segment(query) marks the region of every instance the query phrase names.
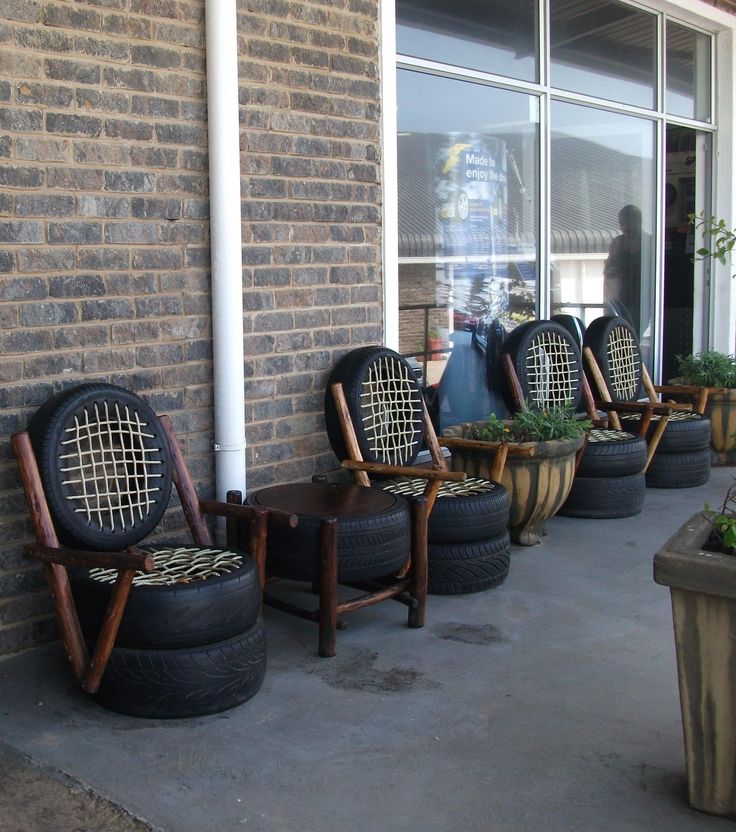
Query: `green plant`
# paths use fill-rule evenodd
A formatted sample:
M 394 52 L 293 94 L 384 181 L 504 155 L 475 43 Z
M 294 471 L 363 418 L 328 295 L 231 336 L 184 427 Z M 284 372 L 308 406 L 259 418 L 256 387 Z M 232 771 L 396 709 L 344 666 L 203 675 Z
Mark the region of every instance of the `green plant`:
M 485 424 L 481 426 L 470 425 L 466 430 L 466 438 L 488 441 L 508 441 L 517 442 L 546 441 L 560 439 L 575 439 L 593 426 L 589 420 L 579 418 L 571 406 L 557 406 L 547 408 L 536 408 L 530 407 L 525 411 L 519 413 L 509 420 L 500 420 L 495 414 L 491 414 Z
M 696 229 L 701 229 L 706 246 L 696 249 L 697 259 L 713 258 L 726 265 L 732 261 L 732 255 L 736 242 L 736 230 L 731 229 L 724 219 L 706 215 L 704 210 L 699 214 L 690 214 L 689 219 Z
M 708 519 L 721 543 L 722 550 L 728 554 L 736 554 L 736 483 L 727 490 L 723 504 L 719 510 L 713 510 L 707 501 L 704 506 L 703 515 Z
M 709 387 L 720 387 L 731 388 L 736 387 L 736 362 L 733 356 L 713 350 L 707 350 L 695 355 L 675 356 L 679 366 L 680 375 L 687 384 Z

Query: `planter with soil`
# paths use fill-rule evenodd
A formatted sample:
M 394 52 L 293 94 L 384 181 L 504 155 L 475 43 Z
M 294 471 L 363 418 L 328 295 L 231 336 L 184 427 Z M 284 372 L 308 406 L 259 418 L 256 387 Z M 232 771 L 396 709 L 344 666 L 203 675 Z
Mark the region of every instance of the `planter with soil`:
M 585 442 L 582 430 L 579 435 L 569 438 L 510 443 L 532 448 L 532 456 L 508 455 L 501 482 L 509 494 L 509 532 L 513 541 L 522 545 L 534 545 L 540 543 L 541 535 L 545 534 L 544 523 L 556 513 L 565 501 L 572 487 L 577 453 Z M 451 463 L 454 470 L 464 471 L 470 476 L 488 478 L 494 458 L 482 448 L 483 442 L 474 443 L 469 442 L 466 447 L 453 446 Z M 444 432 L 444 436 L 474 439 L 487 423 L 477 422 L 450 426 Z
M 732 550 L 724 547 L 722 527 L 720 536 L 714 532 L 714 523 L 718 526 L 718 514 L 707 511 L 693 515 L 654 557 L 654 580 L 670 588 L 685 748 L 689 802 L 693 808 L 719 815 L 736 817 L 736 731 L 733 724 L 736 714 L 736 559 Z M 731 525 L 733 535 L 733 515 L 720 513 Z M 726 543 L 734 541 L 726 535 Z

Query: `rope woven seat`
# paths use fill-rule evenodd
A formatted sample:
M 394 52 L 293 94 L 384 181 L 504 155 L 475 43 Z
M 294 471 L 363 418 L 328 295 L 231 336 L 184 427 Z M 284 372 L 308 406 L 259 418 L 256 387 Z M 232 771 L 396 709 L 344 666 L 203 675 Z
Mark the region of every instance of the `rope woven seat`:
M 132 581 L 132 585 L 171 585 L 204 581 L 209 578 L 231 573 L 243 564 L 243 554 L 232 551 L 219 549 L 181 546 L 177 547 L 169 547 L 142 546 L 139 550 L 152 556 L 154 563 L 153 571 L 149 573 L 137 571 Z M 89 572 L 89 577 L 100 582 L 113 584 L 117 577 L 117 569 L 91 568 Z
M 498 482 L 470 477 L 461 482 L 445 482 L 441 483 L 437 498 L 456 498 L 474 494 L 487 493 L 498 489 Z M 374 482 L 374 487 L 404 496 L 417 496 L 423 494 L 426 486 L 426 480 L 418 478 L 393 478 L 388 480 Z

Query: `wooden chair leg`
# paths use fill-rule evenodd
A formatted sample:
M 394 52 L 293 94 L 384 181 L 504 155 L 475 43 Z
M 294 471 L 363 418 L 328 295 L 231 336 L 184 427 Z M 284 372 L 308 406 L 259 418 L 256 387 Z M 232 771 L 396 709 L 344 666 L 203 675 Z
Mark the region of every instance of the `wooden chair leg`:
M 61 564 L 45 563 L 44 570 L 51 592 L 62 643 L 73 670 L 76 680 L 82 682 L 89 660 L 88 653 L 81 630 L 72 595 L 67 570 Z M 59 543 L 47 505 L 37 464 L 28 433 L 24 431 L 11 436 L 11 445 L 18 463 L 21 479 L 37 542 L 43 546 L 58 548 Z
M 118 572 L 117 578 L 112 590 L 106 614 L 98 636 L 94 651 L 82 681 L 82 688 L 88 693 L 93 694 L 97 692 L 115 642 L 135 574 L 135 570 L 125 569 Z
M 320 528 L 319 544 L 320 550 L 320 571 L 319 580 L 320 584 L 319 607 L 319 656 L 324 657 L 333 657 L 336 653 L 337 609 L 338 549 L 337 541 L 338 521 L 334 518 L 328 518 L 321 521 Z

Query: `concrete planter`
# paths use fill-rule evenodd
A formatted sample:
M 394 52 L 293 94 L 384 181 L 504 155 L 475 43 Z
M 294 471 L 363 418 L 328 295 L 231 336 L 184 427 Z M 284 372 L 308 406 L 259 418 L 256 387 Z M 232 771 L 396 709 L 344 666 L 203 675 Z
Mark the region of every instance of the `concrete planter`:
M 544 532 L 544 523 L 556 513 L 565 501 L 572 486 L 575 468 L 575 454 L 583 444 L 584 436 L 571 440 L 555 440 L 543 442 L 519 443 L 522 447 L 530 445 L 534 446 L 534 456 L 522 457 L 509 454 L 501 481 L 508 491 L 510 507 L 509 530 L 512 541 L 522 545 L 534 545 L 540 543 L 540 537 Z M 453 470 L 464 471 L 469 475 L 489 479 L 494 459 L 493 452 L 453 448 L 451 464 Z M 449 437 L 463 437 L 464 429 L 472 423 L 448 427 L 443 433 Z M 478 421 L 477 425 L 481 426 L 486 423 Z
M 704 551 L 703 547 L 711 531 L 711 526 L 701 514 L 695 514 L 654 557 L 654 578 L 657 583 L 670 587 L 685 749 L 689 801 L 692 807 L 712 814 L 736 817 L 736 556 Z
M 713 465 L 732 465 L 736 464 L 736 413 L 736 389 L 728 388 L 712 391 L 708 397 L 705 414 L 711 421 L 712 432 L 711 437 L 711 444 L 713 451 Z

